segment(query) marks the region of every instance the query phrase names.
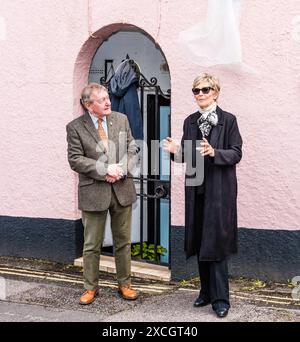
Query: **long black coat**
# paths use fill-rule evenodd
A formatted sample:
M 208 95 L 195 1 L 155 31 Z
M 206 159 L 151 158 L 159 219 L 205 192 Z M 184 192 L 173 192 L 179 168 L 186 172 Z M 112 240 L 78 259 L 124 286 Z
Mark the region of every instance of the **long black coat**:
M 186 174 L 185 199 L 185 249 L 187 258 L 197 253 L 195 245 L 196 237 L 195 230 L 202 229 L 202 235 L 199 260 L 218 261 L 223 259 L 232 254 L 237 252 L 237 204 L 236 206 L 237 192 L 236 165 L 241 159 L 242 155 L 242 139 L 240 134 L 235 116 L 217 107 L 218 125 L 212 128 L 210 138 L 210 144 L 215 150 L 215 158 L 207 157 L 207 167 L 205 168 L 203 222 L 194 222 L 195 212 L 202 208 L 196 208 L 195 198 L 197 189 L 195 186 L 187 186 L 187 180 L 188 176 Z M 182 149 L 184 145 L 184 141 L 191 140 L 195 143 L 198 135 L 198 127 L 197 120 L 200 114 L 196 112 L 187 117 L 184 122 L 182 142 Z M 194 145 L 192 149 L 193 159 L 194 164 L 197 152 Z

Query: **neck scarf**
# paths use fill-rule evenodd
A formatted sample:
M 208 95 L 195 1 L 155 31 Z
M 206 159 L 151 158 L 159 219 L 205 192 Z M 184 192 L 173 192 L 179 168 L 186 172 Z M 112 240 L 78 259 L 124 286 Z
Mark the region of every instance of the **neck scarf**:
M 207 108 L 203 109 L 200 108 L 199 113 L 200 111 L 201 115 L 197 121 L 198 125 L 203 137 L 207 137 L 210 133 L 212 127 L 217 125 L 218 121 L 218 117 L 216 112 L 217 104 L 214 102 L 212 105 Z

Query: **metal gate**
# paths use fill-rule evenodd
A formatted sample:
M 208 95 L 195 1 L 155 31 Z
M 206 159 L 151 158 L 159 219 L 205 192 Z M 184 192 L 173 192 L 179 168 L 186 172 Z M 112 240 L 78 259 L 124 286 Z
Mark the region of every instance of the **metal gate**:
M 142 117 L 147 119 L 147 123 L 143 123 L 146 128 L 147 144 L 149 152 L 147 156 L 143 156 L 143 158 L 148 157 L 148 169 L 142 171 L 138 177 L 133 177 L 137 190 L 137 194 L 139 201 L 139 242 L 133 245 L 133 258 L 139 258 L 146 262 L 163 264 L 169 266 L 170 252 L 169 236 L 170 232 L 170 158 L 165 155 L 161 148 L 157 149 L 158 154 L 153 159 L 153 153 L 151 153 L 152 142 L 161 140 L 170 135 L 170 92 L 164 93 L 158 84 L 157 78 L 153 77 L 149 80 L 143 75 L 134 61 L 130 60 L 132 66 L 136 72 L 139 79 L 138 87 Z M 109 81 L 103 77 L 99 79 L 102 85 L 108 86 Z M 145 212 L 147 218 L 145 221 Z M 146 226 L 146 235 L 145 232 L 145 224 Z

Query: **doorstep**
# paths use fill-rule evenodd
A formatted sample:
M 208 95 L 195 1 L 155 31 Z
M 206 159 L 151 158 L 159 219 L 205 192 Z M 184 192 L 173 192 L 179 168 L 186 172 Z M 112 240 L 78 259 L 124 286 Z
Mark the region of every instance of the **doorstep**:
M 164 281 L 169 282 L 171 279 L 171 273 L 168 267 L 144 262 L 135 261 L 131 261 L 131 276 L 144 279 L 148 279 L 160 281 Z M 99 270 L 103 272 L 112 273 L 116 273 L 115 262 L 115 258 L 110 256 L 101 255 L 100 259 Z M 83 258 L 81 257 L 74 260 L 74 265 L 76 266 L 83 267 Z

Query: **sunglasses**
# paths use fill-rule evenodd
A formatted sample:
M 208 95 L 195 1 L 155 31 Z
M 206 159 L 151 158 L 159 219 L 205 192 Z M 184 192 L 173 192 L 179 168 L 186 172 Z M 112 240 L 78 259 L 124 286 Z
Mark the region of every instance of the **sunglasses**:
M 211 91 L 209 90 L 213 90 L 213 88 L 209 87 L 204 87 L 202 88 L 193 88 L 192 91 L 194 95 L 196 95 L 200 94 L 201 91 L 202 93 L 203 94 L 207 94 Z

